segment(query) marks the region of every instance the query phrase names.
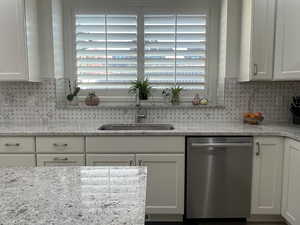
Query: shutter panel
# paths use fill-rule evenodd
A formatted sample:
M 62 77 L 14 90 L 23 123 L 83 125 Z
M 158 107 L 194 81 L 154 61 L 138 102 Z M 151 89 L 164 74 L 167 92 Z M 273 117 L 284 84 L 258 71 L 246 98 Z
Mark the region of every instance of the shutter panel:
M 165 88 L 170 86 L 170 84 L 175 84 L 175 43 L 176 19 L 174 15 L 144 15 L 144 53 L 145 51 L 144 73 L 145 77 L 150 81 L 155 88 Z
M 129 87 L 131 81 L 137 78 L 137 15 L 76 15 L 76 47 L 77 69 L 78 84 L 81 89 L 121 89 Z
M 175 85 L 179 85 L 185 89 L 205 89 L 206 76 L 207 72 L 207 62 L 206 45 L 207 19 L 206 15 L 145 15 L 144 19 L 145 39 L 145 75 L 156 88 L 161 88 L 170 87 Z

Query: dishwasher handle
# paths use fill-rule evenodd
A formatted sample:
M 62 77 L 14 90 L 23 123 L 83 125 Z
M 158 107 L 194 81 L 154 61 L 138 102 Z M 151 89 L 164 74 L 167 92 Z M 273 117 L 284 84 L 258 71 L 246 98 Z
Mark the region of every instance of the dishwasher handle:
M 191 147 L 251 147 L 253 146 L 252 143 L 191 143 Z

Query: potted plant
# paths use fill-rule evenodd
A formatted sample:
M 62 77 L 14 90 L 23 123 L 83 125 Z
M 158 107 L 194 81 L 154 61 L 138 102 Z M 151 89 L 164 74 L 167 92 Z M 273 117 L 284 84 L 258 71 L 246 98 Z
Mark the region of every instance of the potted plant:
M 86 98 L 85 100 L 85 104 L 88 106 L 95 106 L 99 105 L 100 101 L 99 97 L 94 93 L 96 92 L 90 92 Z
M 148 79 L 144 79 L 146 80 L 137 80 L 132 82 L 131 85 L 132 85 L 129 90 L 129 93 L 134 94 L 138 93 L 137 92 L 137 89 L 139 89 L 139 96 L 140 100 L 148 100 L 148 98 L 151 94 L 151 87 L 149 82 Z
M 180 96 L 183 89 L 184 88 L 179 87 L 181 86 L 176 86 L 172 88 L 171 89 L 171 102 L 173 105 L 177 105 L 180 104 Z

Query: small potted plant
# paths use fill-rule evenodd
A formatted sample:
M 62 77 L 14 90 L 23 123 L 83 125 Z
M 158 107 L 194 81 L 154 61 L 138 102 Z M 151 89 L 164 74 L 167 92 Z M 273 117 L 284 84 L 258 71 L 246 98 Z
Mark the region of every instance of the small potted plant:
M 180 96 L 183 89 L 184 88 L 179 87 L 181 86 L 176 86 L 172 88 L 171 89 L 171 103 L 174 105 L 179 105 L 180 103 Z
M 151 89 L 152 89 L 148 80 L 149 79 L 144 79 L 146 80 L 137 80 L 132 82 L 131 85 L 132 85 L 129 90 L 129 93 L 134 94 L 135 94 L 137 93 L 137 89 L 139 89 L 139 96 L 140 100 L 148 100 L 148 99 L 151 94 Z
M 86 98 L 85 100 L 85 104 L 88 106 L 95 106 L 99 105 L 100 101 L 99 97 L 94 93 L 96 92 L 90 92 Z

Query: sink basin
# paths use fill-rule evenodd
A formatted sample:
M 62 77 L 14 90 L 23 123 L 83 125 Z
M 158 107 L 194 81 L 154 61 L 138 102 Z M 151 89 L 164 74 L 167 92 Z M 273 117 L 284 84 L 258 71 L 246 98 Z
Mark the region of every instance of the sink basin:
M 101 126 L 98 130 L 136 130 L 173 130 L 174 128 L 172 125 L 168 124 L 108 124 Z

